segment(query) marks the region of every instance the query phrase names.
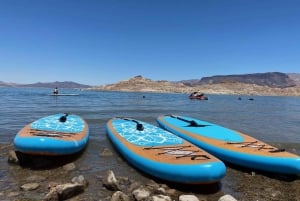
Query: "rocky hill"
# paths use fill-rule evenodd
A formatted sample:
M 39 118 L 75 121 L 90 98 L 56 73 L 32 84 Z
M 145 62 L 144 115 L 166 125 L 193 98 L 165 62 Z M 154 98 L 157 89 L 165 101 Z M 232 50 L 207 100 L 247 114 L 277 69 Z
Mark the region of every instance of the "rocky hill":
M 290 79 L 292 79 L 297 86 L 300 86 L 300 74 L 296 73 L 289 73 L 291 74 L 286 74 L 288 75 Z
M 271 72 L 269 73 L 258 73 L 254 74 L 232 75 L 223 75 L 207 77 L 203 77 L 202 79 L 198 80 L 188 80 L 182 81 L 180 82 L 186 84 L 184 85 L 193 86 L 209 84 L 213 84 L 234 83 L 238 83 L 253 84 L 261 86 L 266 86 L 274 88 L 280 88 L 293 87 L 297 85 L 293 78 L 288 75 L 288 74 L 277 72 Z M 294 75 L 291 76 L 295 76 L 295 73 Z
M 180 82 L 156 81 L 140 76 L 136 76 L 132 78 L 113 84 L 98 86 L 91 88 L 91 90 L 98 90 L 121 91 L 129 91 L 152 92 L 162 92 L 185 93 L 190 93 L 194 91 L 199 91 L 206 94 L 227 94 L 250 95 L 280 96 L 300 96 L 300 86 L 297 86 L 293 80 L 284 80 L 284 84 L 281 85 L 276 82 L 276 86 L 281 86 L 276 88 L 269 79 L 264 81 L 269 84 L 266 85 L 233 81 L 225 81 L 217 83 L 213 82 L 206 83 L 204 82 L 192 85 L 193 84 L 187 84 L 184 82 Z M 287 81 L 289 82 L 291 86 L 287 88 Z
M 146 92 L 144 91 L 151 92 L 184 92 L 186 88 L 187 89 L 190 88 L 182 83 L 174 83 L 166 81 L 154 81 L 150 79 L 146 78 L 143 78 L 143 77 L 139 75 L 127 80 L 121 81 L 117 83 L 113 84 L 106 85 L 93 87 L 92 90 L 99 90 L 120 91 L 141 91 Z

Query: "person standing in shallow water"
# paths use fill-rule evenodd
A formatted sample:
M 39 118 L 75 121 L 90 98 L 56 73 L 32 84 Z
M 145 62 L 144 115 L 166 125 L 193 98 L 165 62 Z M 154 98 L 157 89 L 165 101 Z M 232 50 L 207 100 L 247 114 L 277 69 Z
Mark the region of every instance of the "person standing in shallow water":
M 53 94 L 56 95 L 58 94 L 58 88 L 56 86 L 53 91 Z

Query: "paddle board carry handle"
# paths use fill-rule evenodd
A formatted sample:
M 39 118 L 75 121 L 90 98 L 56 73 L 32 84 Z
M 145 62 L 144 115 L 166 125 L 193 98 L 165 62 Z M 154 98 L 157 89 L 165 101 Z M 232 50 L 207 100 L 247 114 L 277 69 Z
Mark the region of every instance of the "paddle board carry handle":
M 64 115 L 59 118 L 59 121 L 63 123 L 66 122 L 68 114 L 69 113 L 65 113 Z
M 196 121 L 192 120 L 188 120 L 183 118 L 179 116 L 169 115 L 165 115 L 167 116 L 171 116 L 169 117 L 175 118 L 182 121 L 191 124 L 187 126 L 192 127 L 205 127 L 209 125 L 202 125 L 197 123 Z
M 143 124 L 142 124 L 136 120 L 132 119 L 125 118 L 121 117 L 118 117 L 121 119 L 134 122 L 135 124 L 136 122 L 136 130 L 141 131 L 145 130 L 144 129 Z
M 202 151 L 198 150 L 187 149 L 191 147 L 191 145 L 186 145 L 184 146 L 180 146 L 176 147 L 172 146 L 156 147 L 150 146 L 152 147 L 145 147 L 144 150 L 148 150 L 153 149 L 162 150 L 162 152 L 159 152 L 158 155 L 166 154 L 174 156 L 177 159 L 185 157 L 189 157 L 191 161 L 192 160 L 208 160 L 211 158 L 207 155 L 203 154 L 195 154 Z
M 272 153 L 284 152 L 286 150 L 283 148 L 269 147 L 265 147 L 269 145 L 265 144 L 257 144 L 260 142 L 256 141 L 252 141 L 250 142 L 227 142 L 227 144 L 238 145 L 242 145 L 238 147 L 242 148 L 247 147 L 253 148 L 258 150 L 269 149 L 269 152 Z

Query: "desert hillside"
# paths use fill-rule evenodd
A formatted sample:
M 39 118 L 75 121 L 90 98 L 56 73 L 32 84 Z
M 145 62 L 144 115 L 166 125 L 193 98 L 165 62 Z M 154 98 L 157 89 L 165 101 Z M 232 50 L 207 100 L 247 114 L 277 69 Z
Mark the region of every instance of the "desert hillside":
M 180 82 L 158 81 L 154 81 L 150 79 L 140 76 L 136 76 L 130 79 L 121 81 L 117 83 L 108 85 L 98 86 L 91 88 L 91 90 L 117 91 L 129 91 L 152 92 L 161 92 L 184 93 L 190 93 L 194 91 L 199 91 L 206 94 L 221 94 L 252 95 L 275 96 L 300 96 L 300 86 L 294 85 L 290 87 L 271 87 L 266 85 L 264 86 L 256 84 L 243 83 L 234 81 L 235 82 L 209 83 L 192 86 Z

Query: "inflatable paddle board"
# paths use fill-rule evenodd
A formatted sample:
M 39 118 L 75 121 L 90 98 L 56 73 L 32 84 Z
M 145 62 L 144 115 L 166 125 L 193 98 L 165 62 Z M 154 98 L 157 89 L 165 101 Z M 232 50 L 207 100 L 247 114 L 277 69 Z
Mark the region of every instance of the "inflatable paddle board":
M 183 139 L 175 135 L 156 126 L 144 122 L 129 118 L 112 118 L 107 123 L 106 127 L 108 136 L 112 143 L 129 163 L 141 171 L 160 179 L 180 183 L 196 184 L 205 183 L 214 183 L 219 181 L 225 176 L 226 168 L 223 162 L 201 149 L 195 146 Z
M 172 115 L 162 115 L 157 118 L 158 124 L 163 128 L 181 137 L 202 148 L 222 160 L 230 163 L 249 168 L 277 173 L 299 175 L 300 173 L 300 156 L 288 152 L 283 149 L 279 149 L 254 138 L 242 133 L 211 123 L 189 117 Z
M 44 117 L 33 122 L 27 125 L 18 132 L 14 139 L 14 146 L 17 151 L 28 154 L 39 155 L 64 155 L 73 154 L 82 150 L 86 145 L 88 141 L 89 135 L 89 129 L 87 123 L 80 117 L 76 115 L 70 114 L 55 114 L 53 115 Z
M 47 94 L 50 96 L 79 96 L 79 94 Z

